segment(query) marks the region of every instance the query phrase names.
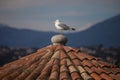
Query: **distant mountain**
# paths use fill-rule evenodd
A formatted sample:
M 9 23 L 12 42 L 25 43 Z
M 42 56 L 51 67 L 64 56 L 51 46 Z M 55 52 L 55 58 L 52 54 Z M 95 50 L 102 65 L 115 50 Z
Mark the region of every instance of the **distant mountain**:
M 120 46 L 120 15 L 118 15 L 116 16 L 101 22 L 94 25 L 90 28 L 84 31 L 71 34 L 70 36 L 69 34 L 70 43 L 69 41 L 70 45 L 74 44 L 76 46 L 85 45 L 89 46 L 87 45 L 96 45 L 103 44 L 103 45 L 108 47 L 109 46 Z
M 114 17 L 106 20 L 102 22 L 98 23 L 94 25 L 90 28 L 86 30 L 81 32 L 77 32 L 73 33 L 65 34 L 68 38 L 69 40 L 67 44 L 67 45 L 71 46 L 75 46 L 75 47 L 79 46 L 83 46 L 83 45 L 87 46 L 94 45 L 103 44 L 105 46 L 120 46 L 120 15 L 118 15 Z M 6 25 L 0 24 L 0 45 L 4 45 L 16 47 L 41 47 L 51 44 L 51 37 L 56 34 L 58 33 L 50 32 L 46 32 L 38 31 L 23 29 L 17 29 L 10 27 Z
M 50 40 L 52 36 L 52 35 L 56 34 L 53 32 L 46 32 L 38 31 L 23 29 L 17 29 L 10 27 L 9 27 L 6 25 L 0 24 L 0 45 L 3 45 L 17 47 L 41 47 L 51 44 Z

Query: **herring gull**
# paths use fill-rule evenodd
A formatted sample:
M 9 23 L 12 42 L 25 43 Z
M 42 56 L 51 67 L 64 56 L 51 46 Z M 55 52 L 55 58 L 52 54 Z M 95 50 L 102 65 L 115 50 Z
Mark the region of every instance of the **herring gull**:
M 56 29 L 61 31 L 62 34 L 62 31 L 69 30 L 75 30 L 75 28 L 73 28 L 65 24 L 62 24 L 58 19 L 56 20 L 55 21 L 55 25 Z

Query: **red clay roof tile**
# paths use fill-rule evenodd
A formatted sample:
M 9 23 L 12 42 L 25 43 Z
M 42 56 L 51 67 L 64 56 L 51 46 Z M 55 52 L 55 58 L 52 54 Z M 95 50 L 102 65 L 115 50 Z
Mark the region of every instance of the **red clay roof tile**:
M 61 59 L 60 61 L 60 65 L 64 65 L 67 64 L 67 60 L 65 59 Z
M 87 71 L 81 66 L 77 66 L 77 68 L 81 74 Z
M 69 71 L 70 73 L 77 72 L 77 68 L 76 70 L 75 66 L 72 65 L 68 67 L 69 69 Z
M 96 72 L 96 73 L 100 75 L 100 74 L 105 73 L 104 70 L 98 67 L 92 67 L 91 69 Z
M 65 46 L 63 46 L 63 47 L 67 54 L 69 51 L 72 51 L 71 47 Z
M 81 80 L 82 79 L 79 73 L 75 72 L 72 72 L 71 74 L 72 80 Z
M 84 67 L 86 71 L 90 74 L 94 72 L 95 71 L 90 68 L 86 66 L 87 67 Z
M 112 80 L 114 79 L 110 76 L 104 73 L 103 72 L 100 76 L 106 80 Z
M 57 80 L 59 75 L 59 72 L 55 71 L 51 73 L 49 79 L 50 80 Z
M 73 65 L 72 61 L 69 59 L 67 59 L 67 66 Z
M 80 53 L 75 54 L 81 61 L 86 60 L 88 60 L 88 57 L 87 59 L 86 54 L 82 53 L 78 52 Z
M 112 69 L 110 69 L 106 67 L 103 67 L 105 68 L 101 68 L 103 69 L 105 73 L 109 74 L 113 74 L 111 70 Z
M 115 80 L 120 80 L 120 74 L 118 75 L 110 74 L 111 77 Z
M 82 73 L 81 74 L 82 78 L 85 80 L 94 80 L 88 73 L 84 72 Z
M 60 70 L 60 72 L 69 72 L 69 71 L 66 65 L 61 65 Z
M 89 60 L 83 60 L 82 62 L 83 66 L 93 67 L 95 65 Z
M 65 72 L 60 72 L 60 80 L 70 80 L 71 79 L 69 73 L 64 71 Z
M 97 74 L 93 72 L 93 73 L 90 74 L 91 76 L 92 77 L 96 80 L 106 80 L 104 79 L 100 76 Z
M 60 60 L 58 59 L 54 59 L 53 65 L 54 64 L 58 64 L 56 65 L 60 64 Z
M 60 58 L 60 51 L 56 51 L 56 53 L 55 51 L 51 58 L 51 59 L 55 59 L 53 58 L 58 59 Z
M 75 59 L 73 60 L 72 60 L 75 65 L 78 66 L 82 65 L 80 60 L 79 59 Z
M 60 59 L 67 58 L 68 57 L 63 50 L 62 52 L 61 50 Z
M 114 65 L 112 65 L 106 62 L 104 62 L 100 60 L 99 59 L 98 63 L 100 66 L 101 67 L 114 67 Z
M 88 54 L 81 52 L 79 49 L 66 46 L 60 45 L 51 45 L 44 48 L 40 49 L 36 52 L 28 56 L 22 58 L 13 62 L 7 64 L 2 67 L 0 67 L 0 80 L 37 80 L 82 80 L 111 80 L 115 79 L 116 80 L 120 80 L 120 68 L 118 68 L 115 66 L 111 64 L 104 62 L 101 60 Z
M 69 52 L 68 54 L 71 59 L 74 60 L 72 59 L 77 59 L 77 57 L 73 52 Z
M 56 65 L 53 65 L 52 69 L 51 73 L 52 72 L 56 71 L 59 72 L 60 66 L 58 64 L 54 64 Z
M 56 47 L 55 51 L 60 50 L 60 51 L 64 49 L 63 48 L 62 45 L 60 45 Z
M 120 68 L 113 68 L 112 67 L 111 72 L 116 75 L 119 74 L 120 74 Z

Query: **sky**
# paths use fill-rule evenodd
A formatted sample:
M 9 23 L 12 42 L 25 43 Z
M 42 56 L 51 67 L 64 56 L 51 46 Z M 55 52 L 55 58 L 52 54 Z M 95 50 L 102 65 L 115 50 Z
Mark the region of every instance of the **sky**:
M 0 0 L 0 23 L 3 24 L 9 25 L 9 26 L 22 29 L 30 29 L 42 31 L 56 31 L 55 27 L 53 22 L 57 19 L 59 19 L 61 22 L 66 24 L 72 27 L 74 27 L 78 30 L 84 30 L 90 27 L 90 26 L 107 19 L 117 15 L 120 14 L 120 0 Z

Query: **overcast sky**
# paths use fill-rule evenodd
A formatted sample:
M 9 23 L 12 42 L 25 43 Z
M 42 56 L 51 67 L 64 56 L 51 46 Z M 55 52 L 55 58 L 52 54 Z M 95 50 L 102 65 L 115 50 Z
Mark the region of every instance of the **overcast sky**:
M 114 16 L 120 14 L 120 0 L 0 0 L 0 23 L 3 23 L 12 26 L 12 27 L 21 28 L 31 29 L 45 31 L 56 31 L 56 30 L 53 23 L 56 19 L 60 19 L 60 21 L 71 26 L 75 27 L 79 30 L 83 30 L 96 23 Z

